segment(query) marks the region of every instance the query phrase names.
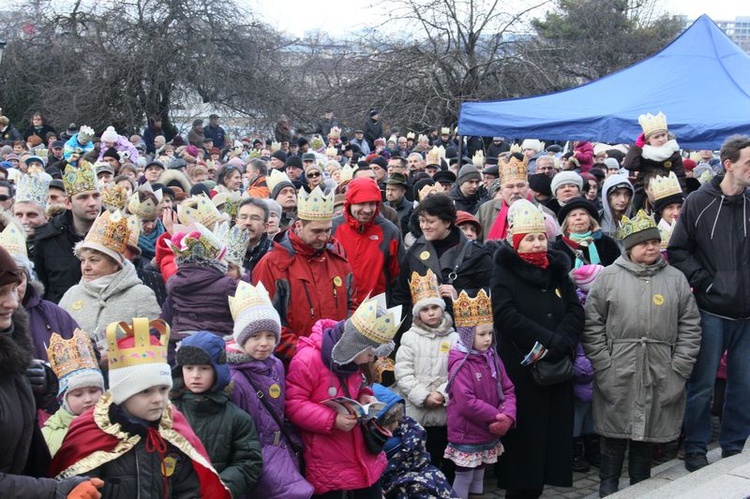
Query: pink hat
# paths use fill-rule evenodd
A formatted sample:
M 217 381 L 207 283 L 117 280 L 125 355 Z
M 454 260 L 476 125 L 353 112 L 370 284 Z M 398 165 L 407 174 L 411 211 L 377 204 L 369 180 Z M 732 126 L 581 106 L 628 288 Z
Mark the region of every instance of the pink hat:
M 597 265 L 587 264 L 573 270 L 571 276 L 574 282 L 582 291 L 587 292 L 589 291 L 595 279 L 601 272 L 605 268 L 601 265 Z

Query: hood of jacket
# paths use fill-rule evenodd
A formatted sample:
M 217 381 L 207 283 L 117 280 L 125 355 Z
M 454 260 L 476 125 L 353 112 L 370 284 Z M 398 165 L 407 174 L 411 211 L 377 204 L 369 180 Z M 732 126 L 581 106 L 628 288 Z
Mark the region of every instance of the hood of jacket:
M 361 231 L 374 224 L 376 218 L 380 212 L 380 208 L 382 200 L 382 195 L 380 189 L 375 181 L 369 178 L 357 178 L 350 182 L 347 189 L 343 212 L 347 224 L 356 230 Z M 369 202 L 377 202 L 375 211 L 370 221 L 365 224 L 359 223 L 351 214 L 350 207 L 354 204 L 366 203 Z
M 746 188 L 742 194 L 734 195 L 726 195 L 722 190 L 720 185 L 725 175 L 715 176 L 710 182 L 703 183 L 700 188 L 693 194 L 699 201 L 699 205 L 706 208 L 712 204 L 719 203 L 714 220 L 711 221 L 712 229 L 710 237 L 713 239 L 716 227 L 719 223 L 721 212 L 723 207 L 737 207 L 741 206 L 744 210 L 743 221 L 744 219 L 743 236 L 748 237 L 749 228 L 750 204 L 750 190 Z
M 651 277 L 663 268 L 667 266 L 667 263 L 661 255 L 656 262 L 650 265 L 639 264 L 631 261 L 628 255 L 624 254 L 616 259 L 613 265 L 616 265 L 639 277 Z
M 634 189 L 627 176 L 620 174 L 614 174 L 607 178 L 604 183 L 602 189 L 602 203 L 603 211 L 600 224 L 603 232 L 608 235 L 615 233 L 618 226 L 619 221 L 613 220 L 608 199 L 608 195 L 613 188 L 619 184 L 626 183 L 631 192 L 631 206 L 634 193 Z M 631 212 L 630 205 L 625 214 L 626 216 L 630 216 Z
M 201 291 L 212 285 L 225 276 L 219 269 L 214 267 L 197 263 L 183 263 L 178 266 L 177 272 L 168 282 L 168 290 L 175 290 L 180 294 L 184 295 Z

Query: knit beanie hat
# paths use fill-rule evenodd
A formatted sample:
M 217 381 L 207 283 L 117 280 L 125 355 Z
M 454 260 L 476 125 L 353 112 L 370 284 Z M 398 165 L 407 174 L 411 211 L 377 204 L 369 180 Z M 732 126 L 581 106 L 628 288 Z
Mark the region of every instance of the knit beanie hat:
M 456 184 L 460 185 L 470 180 L 476 180 L 481 181 L 481 176 L 477 169 L 475 165 L 468 163 L 461 167 L 458 174 Z
M 387 356 L 393 351 L 395 345 L 393 340 L 401 322 L 401 305 L 387 310 L 385 295 L 381 294 L 373 298 L 366 299 L 345 323 L 343 336 L 337 341 L 332 350 L 332 360 L 339 365 L 345 365 L 351 363 L 361 353 L 369 349 L 373 350 L 376 357 Z
M 285 163 L 286 163 L 287 159 L 287 153 L 282 150 L 278 150 L 273 152 L 270 156 L 270 157 L 275 158 Z
M 220 336 L 206 331 L 200 331 L 186 337 L 181 343 L 176 353 L 176 364 L 175 373 L 176 377 L 182 377 L 182 367 L 188 365 L 212 365 L 215 375 L 215 380 L 212 390 L 220 391 L 230 383 L 231 376 L 226 354 L 226 343 Z
M 554 197 L 558 188 L 564 185 L 569 184 L 577 185 L 580 191 L 584 190 L 583 189 L 583 178 L 577 173 L 573 171 L 563 171 L 558 173 L 552 178 L 551 183 L 551 192 Z
M 604 268 L 602 265 L 596 264 L 586 264 L 571 271 L 571 277 L 577 287 L 579 287 L 583 292 L 587 293 L 589 292 L 594 281 Z
M 101 138 L 102 142 L 115 142 L 119 140 L 119 136 L 113 126 L 110 126 L 102 133 Z
M 277 217 L 281 218 L 282 209 L 279 203 L 271 198 L 266 198 L 262 200 L 267 206 L 269 210 L 269 213 L 274 213 Z
M 543 173 L 529 175 L 528 179 L 529 187 L 534 191 L 540 194 L 552 197 L 552 193 L 551 184 L 552 180 L 547 174 Z
M 63 407 L 71 413 L 73 412 L 67 403 L 67 395 L 70 391 L 86 387 L 97 387 L 104 391 L 104 380 L 95 355 L 93 345 L 89 335 L 80 329 L 76 329 L 70 339 L 63 339 L 58 333 L 53 333 L 50 337 L 47 352 L 49 364 L 59 381 L 58 397 Z
M 235 295 L 228 297 L 230 310 L 235 322 L 234 324 L 233 337 L 238 346 L 243 348 L 245 343 L 253 334 L 263 331 L 268 331 L 274 334 L 277 346 L 280 340 L 281 328 L 280 316 L 272 304 L 268 293 L 261 282 L 254 286 L 239 280 Z

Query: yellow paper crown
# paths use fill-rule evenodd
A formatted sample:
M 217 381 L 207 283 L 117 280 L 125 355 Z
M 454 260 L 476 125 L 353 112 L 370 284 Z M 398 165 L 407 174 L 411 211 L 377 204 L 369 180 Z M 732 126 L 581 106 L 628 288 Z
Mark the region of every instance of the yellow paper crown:
M 270 297 L 262 282 L 257 282 L 259 283 L 255 286 L 241 280 L 238 283 L 234 296 L 229 296 L 228 301 L 231 314 L 234 320 L 238 320 L 241 313 L 249 307 L 264 306 L 273 306 Z
M 118 210 L 124 210 L 128 202 L 128 191 L 124 186 L 115 184 L 110 184 L 102 190 L 101 197 L 102 205 L 108 210 L 112 212 Z
M 25 231 L 15 223 L 9 223 L 1 233 L 0 231 L 0 247 L 2 247 L 12 256 L 20 256 L 28 258 L 28 254 L 26 246 L 26 238 Z
M 226 244 L 226 249 L 225 259 L 230 263 L 242 269 L 243 265 L 246 252 L 247 253 L 250 235 L 247 230 L 236 225 L 231 227 L 229 221 L 225 221 L 217 225 L 214 233 L 216 238 Z
M 269 151 L 272 153 L 280 150 L 281 148 L 281 144 L 280 142 L 272 141 Z
M 442 127 L 441 130 L 441 135 L 445 135 L 448 134 L 448 136 L 451 132 L 450 128 L 448 127 Z
M 146 220 L 155 220 L 158 216 L 158 208 L 163 196 L 162 188 L 153 192 L 150 182 L 144 182 L 131 196 L 128 203 L 128 211 L 132 214 Z M 149 193 L 153 194 L 157 201 L 147 195 L 144 193 Z
M 427 165 L 435 165 L 441 168 L 441 159 L 445 157 L 445 149 L 441 146 L 435 146 L 426 154 L 425 163 Z
M 310 147 L 313 151 L 317 151 L 321 149 L 325 146 L 325 142 L 322 137 L 318 134 L 315 134 L 310 141 Z
M 412 299 L 412 303 L 415 304 L 423 300 L 430 299 L 441 299 L 437 277 L 431 269 L 428 269 L 426 274 L 422 276 L 415 271 L 412 274 L 409 282 Z
M 63 339 L 57 332 L 51 334 L 49 347 L 47 349 L 48 359 L 51 367 L 58 379 L 60 379 L 69 374 L 82 369 L 88 369 L 99 370 L 99 366 L 94 352 L 92 343 L 87 333 L 78 328 L 76 328 L 71 339 L 67 340 Z
M 699 182 L 701 185 L 711 181 L 713 179 L 714 175 L 712 171 L 713 170 L 707 169 L 698 177 Z
M 226 250 L 226 246 L 223 241 L 219 240 L 215 235 L 200 223 L 194 223 L 188 226 L 175 226 L 173 229 L 173 234 L 172 238 L 166 241 L 167 244 L 178 258 L 198 257 L 207 260 L 220 260 L 224 257 Z
M 224 219 L 209 197 L 204 194 L 199 194 L 183 201 L 178 208 L 178 218 L 181 223 L 187 225 L 196 222 L 206 227 L 213 227 L 214 224 Z
M 353 176 L 354 170 L 348 163 L 342 167 L 340 173 L 340 183 L 342 183 L 346 181 L 352 180 Z
M 327 158 L 335 158 L 338 154 L 338 150 L 334 147 L 329 147 L 325 149 L 325 154 Z
M 661 111 L 655 115 L 649 113 L 643 114 L 638 117 L 638 121 L 646 138 L 652 134 L 658 131 L 667 131 L 667 118 Z
M 138 248 L 138 242 L 140 234 L 140 221 L 138 217 L 134 215 L 126 216 L 126 218 L 130 231 L 130 235 L 128 241 L 128 245 L 134 248 Z
M 616 234 L 617 239 L 622 240 L 633 234 L 640 232 L 644 230 L 657 227 L 654 218 L 641 209 L 635 217 L 629 219 L 627 216 L 623 216 L 621 220 L 620 226 Z
M 670 171 L 668 176 L 657 176 L 652 179 L 650 186 L 654 199 L 657 200 L 663 199 L 670 196 L 682 194 L 682 190 L 675 173 Z
M 480 150 L 478 150 L 474 155 L 472 158 L 472 164 L 475 166 L 479 167 L 483 167 L 485 162 L 485 159 L 484 152 Z
M 437 183 L 433 184 L 429 184 L 422 187 L 418 192 L 418 197 L 419 201 L 424 200 L 428 196 L 432 194 L 443 192 L 441 186 Z
M 414 140 L 416 137 L 414 132 L 408 132 L 406 136 L 407 140 L 410 139 Z
M 365 299 L 350 318 L 352 324 L 361 335 L 377 343 L 382 344 L 390 342 L 394 337 L 399 328 L 401 321 L 401 305 L 388 309 L 386 303 L 385 294 L 381 294 L 374 297 Z M 377 315 L 380 310 L 380 316 Z
M 266 178 L 266 182 L 268 187 L 270 191 L 273 191 L 276 186 L 277 185 L 282 182 L 286 182 L 291 184 L 291 180 L 289 178 L 285 173 L 280 171 L 276 169 L 272 169 L 270 173 Z
M 420 134 L 418 137 L 417 142 L 428 142 L 429 140 L 428 136 L 424 134 Z
M 17 190 L 15 198 L 15 202 L 31 202 L 35 203 L 45 209 L 50 180 L 48 175 L 40 173 L 33 173 L 30 168 L 27 174 L 21 176 L 17 182 Z
M 332 127 L 328 135 L 329 140 L 330 139 L 339 139 L 341 135 L 341 130 L 339 127 L 335 126 L 333 127 Z
M 546 230 L 543 212 L 536 206 L 527 200 L 521 199 L 516 201 L 512 204 L 508 214 L 509 227 L 509 236 L 516 234 L 542 233 L 546 232 Z
M 63 176 L 63 180 L 66 196 L 71 197 L 82 192 L 99 191 L 98 183 L 94 166 L 90 163 L 82 161 L 78 168 L 68 165 Z
M 123 254 L 127 246 L 131 231 L 127 220 L 118 209 L 112 213 L 108 211 L 103 212 L 94 222 L 86 236 L 84 242 L 88 244 L 100 245 L 121 255 Z
M 170 327 L 161 319 L 150 321 L 146 318 L 133 318 L 132 323 L 122 322 L 114 322 L 108 325 L 106 332 L 109 368 L 110 370 L 134 366 L 157 363 L 167 363 L 167 352 L 170 333 Z M 134 337 L 134 347 L 118 347 L 118 341 L 129 336 Z M 150 329 L 155 329 L 159 334 L 160 345 L 152 345 L 150 341 Z M 118 335 L 118 327 L 122 334 Z
M 299 192 L 298 196 L 297 215 L 299 220 L 318 221 L 325 221 L 333 219 L 334 205 L 334 192 L 324 193 L 320 188 L 320 186 L 316 186 L 309 194 L 303 189 Z
M 471 327 L 493 323 L 493 317 L 491 300 L 484 289 L 480 289 L 475 298 L 471 298 L 463 289 L 459 294 L 458 297 L 453 303 L 453 308 L 455 319 L 455 327 Z
M 512 144 L 511 145 L 509 151 L 511 154 L 516 153 L 521 153 L 524 151 L 523 150 L 520 144 L 514 143 Z
M 525 161 L 519 161 L 516 157 L 511 156 L 509 162 L 501 161 L 499 165 L 500 169 L 500 177 L 502 185 L 508 182 L 524 181 L 528 181 L 528 169 Z

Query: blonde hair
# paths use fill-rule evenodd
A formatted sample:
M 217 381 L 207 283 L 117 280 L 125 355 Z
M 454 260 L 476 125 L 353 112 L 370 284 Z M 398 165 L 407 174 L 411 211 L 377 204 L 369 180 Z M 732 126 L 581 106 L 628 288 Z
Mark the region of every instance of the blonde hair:
M 590 224 L 589 229 L 592 233 L 600 230 L 600 226 L 596 219 L 587 212 L 589 218 Z M 568 225 L 568 217 L 570 214 L 567 215 L 563 221 L 561 225 L 561 232 L 565 235 L 569 234 Z M 578 209 L 585 209 L 583 208 L 575 208 Z

